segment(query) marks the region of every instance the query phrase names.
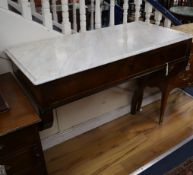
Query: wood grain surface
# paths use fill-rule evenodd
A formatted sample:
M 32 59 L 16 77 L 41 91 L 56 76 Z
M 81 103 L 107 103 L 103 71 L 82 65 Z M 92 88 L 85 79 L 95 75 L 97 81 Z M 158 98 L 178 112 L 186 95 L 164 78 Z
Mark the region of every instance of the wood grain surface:
M 162 125 L 158 125 L 156 120 L 158 119 L 160 106 L 160 101 L 149 105 L 144 108 L 142 112 L 134 116 L 128 115 L 104 125 L 75 138 L 65 142 L 46 151 L 45 154 L 49 175 L 127 175 L 138 168 L 150 161 L 185 139 L 186 138 L 193 134 L 193 99 L 179 92 L 177 92 L 169 97 L 169 101 L 165 115 L 165 119 Z

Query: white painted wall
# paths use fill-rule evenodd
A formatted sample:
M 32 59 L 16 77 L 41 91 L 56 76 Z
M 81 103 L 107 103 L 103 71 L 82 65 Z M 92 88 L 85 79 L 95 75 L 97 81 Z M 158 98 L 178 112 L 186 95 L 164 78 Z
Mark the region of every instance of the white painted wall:
M 25 19 L 21 16 L 10 11 L 0 8 L 0 54 L 1 58 L 6 56 L 2 53 L 6 48 L 11 47 L 16 45 L 34 41 L 36 41 L 44 39 L 51 38 L 59 36 L 62 36 L 62 34 L 58 32 L 51 30 L 46 29 L 44 26 L 38 24 L 38 23 L 28 20 Z M 0 73 L 2 73 L 10 71 L 10 67 L 8 62 L 4 60 L 0 59 Z

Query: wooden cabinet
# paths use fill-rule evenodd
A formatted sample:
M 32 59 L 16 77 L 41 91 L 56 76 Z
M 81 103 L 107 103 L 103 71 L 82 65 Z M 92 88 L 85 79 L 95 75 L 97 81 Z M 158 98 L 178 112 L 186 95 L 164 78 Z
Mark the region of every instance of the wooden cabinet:
M 46 175 L 47 173 L 45 165 L 43 153 L 41 145 L 40 140 L 38 129 L 38 125 L 40 121 L 39 117 L 36 115 L 28 101 L 26 96 L 24 95 L 14 79 L 10 74 L 0 75 L 0 85 L 1 91 L 4 97 L 7 101 L 10 107 L 9 111 L 4 113 L 0 113 L 0 165 L 1 171 L 5 171 L 7 175 Z

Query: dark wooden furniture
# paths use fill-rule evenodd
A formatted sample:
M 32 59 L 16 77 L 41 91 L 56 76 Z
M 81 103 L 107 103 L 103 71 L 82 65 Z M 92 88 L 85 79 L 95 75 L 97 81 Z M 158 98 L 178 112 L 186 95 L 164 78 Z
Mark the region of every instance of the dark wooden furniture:
M 9 106 L 6 100 L 4 99 L 2 94 L 0 90 L 0 113 L 3 112 L 5 112 L 9 110 Z
M 98 67 L 74 74 L 63 78 L 36 86 L 32 84 L 24 74 L 14 65 L 14 72 L 18 79 L 25 88 L 29 94 L 39 113 L 39 114 L 43 121 L 42 125 L 42 129 L 51 126 L 53 121 L 52 110 L 57 107 L 81 98 L 115 85 L 126 81 L 132 78 L 137 77 L 154 72 L 160 71 L 164 72 L 164 76 L 167 62 L 171 70 L 174 64 L 181 64 L 180 69 L 184 69 L 188 61 L 191 43 L 191 39 L 187 40 L 153 50 L 131 57 L 120 60 Z
M 182 20 L 183 23 L 186 23 L 193 22 L 193 7 L 183 6 L 174 6 L 170 8 L 170 10 L 178 19 Z
M 27 97 L 23 94 L 21 89 L 16 82 L 16 81 L 10 73 L 0 75 L 0 85 L 2 93 L 4 97 L 7 101 L 9 103 L 10 109 L 8 112 L 0 113 L 0 172 L 6 171 L 7 175 L 46 175 L 47 173 L 46 169 L 41 145 L 38 130 L 38 123 L 40 122 L 40 118 L 36 114 L 28 101 Z
M 190 79 L 192 79 L 193 81 L 193 77 L 191 78 L 191 77 L 187 78 L 187 74 L 188 75 L 191 73 L 188 71 L 184 71 L 184 64 L 182 61 L 181 63 L 174 65 L 173 70 L 169 69 L 169 73 L 170 72 L 168 76 L 165 76 L 163 71 L 158 72 L 154 74 L 148 75 L 144 77 L 140 77 L 140 78 L 136 80 L 137 87 L 134 92 L 132 99 L 131 106 L 131 114 L 135 114 L 139 111 L 140 111 L 143 98 L 144 89 L 147 87 L 157 87 L 160 89 L 161 93 L 161 104 L 159 120 L 159 124 L 161 124 L 163 120 L 164 113 L 166 108 L 167 102 L 168 97 L 171 90 L 178 87 L 185 87 L 189 85 L 190 81 Z
M 143 77 L 140 78 L 136 80 L 137 86 L 132 98 L 131 108 L 131 112 L 132 114 L 136 114 L 140 109 L 142 104 L 143 96 L 144 91 L 145 87 L 157 87 L 160 89 L 161 93 L 161 103 L 159 121 L 160 125 L 163 121 L 163 119 L 167 104 L 167 101 L 169 94 L 173 89 L 178 88 L 183 88 L 193 86 L 193 57 L 191 54 L 188 65 L 186 70 L 185 71 L 183 67 L 184 67 L 183 63 L 180 63 L 173 66 L 173 69 L 169 69 L 170 72 L 168 76 L 164 76 L 163 72 L 158 72 L 155 74 L 150 75 Z M 191 52 L 192 54 L 193 52 L 193 48 Z

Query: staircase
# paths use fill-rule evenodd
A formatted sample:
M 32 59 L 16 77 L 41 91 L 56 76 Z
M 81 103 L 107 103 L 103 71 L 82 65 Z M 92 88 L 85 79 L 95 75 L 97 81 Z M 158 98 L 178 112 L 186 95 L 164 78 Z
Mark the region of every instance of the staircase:
M 26 21 L 32 21 L 41 25 L 50 31 L 54 30 L 65 35 L 72 34 L 79 32 L 85 32 L 89 30 L 95 30 L 108 25 L 103 25 L 103 14 L 106 10 L 109 15 L 109 19 L 107 22 L 109 27 L 113 27 L 115 24 L 115 18 L 117 14 L 115 14 L 115 0 L 106 1 L 100 0 L 92 0 L 88 1 L 82 0 L 59 0 L 61 1 L 55 0 L 50 1 L 48 0 L 41 0 L 41 6 L 37 6 L 36 0 L 0 0 L 0 9 L 4 9 L 12 12 L 22 16 Z M 155 0 L 133 0 L 134 9 L 132 13 L 129 9 L 129 0 L 124 0 L 123 6 L 121 7 L 123 14 L 122 13 L 121 23 L 125 24 L 133 17 L 133 21 L 143 20 L 148 23 L 152 23 L 158 25 L 162 25 L 169 28 L 173 25 L 178 25 L 181 23 L 171 13 Z

